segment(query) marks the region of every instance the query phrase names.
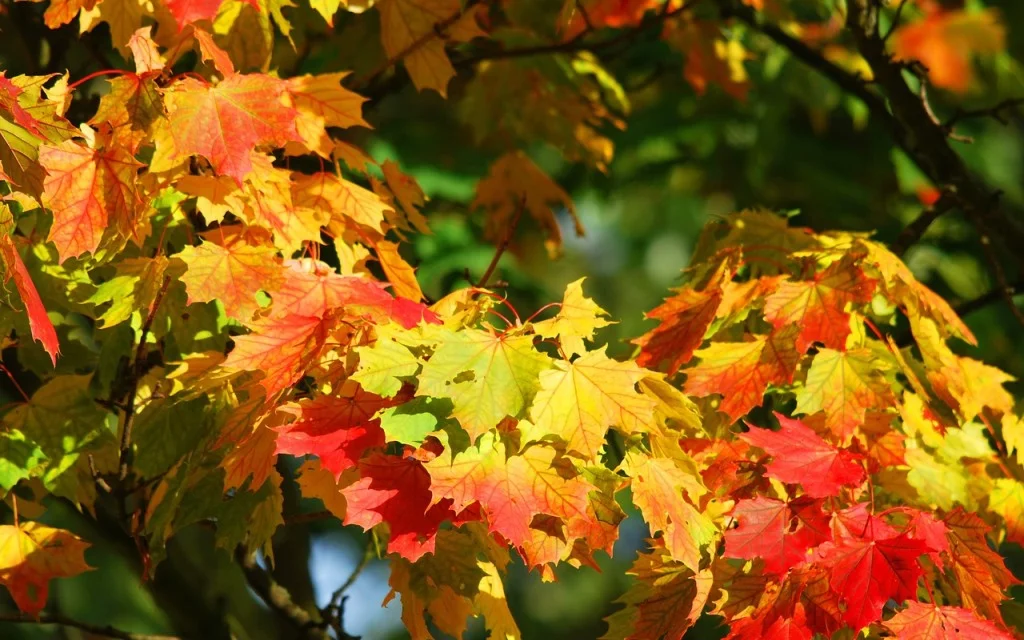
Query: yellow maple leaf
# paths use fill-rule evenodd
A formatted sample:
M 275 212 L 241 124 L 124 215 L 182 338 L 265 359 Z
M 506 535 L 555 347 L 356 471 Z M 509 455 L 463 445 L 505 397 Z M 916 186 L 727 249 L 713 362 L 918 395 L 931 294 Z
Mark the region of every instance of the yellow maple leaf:
M 69 531 L 49 527 L 35 522 L 26 522 L 18 526 L 10 525 L 0 525 L 0 583 L 7 587 L 20 610 L 33 615 L 42 610 L 47 601 L 49 581 L 54 578 L 75 576 L 92 568 L 85 562 L 84 551 L 91 545 Z

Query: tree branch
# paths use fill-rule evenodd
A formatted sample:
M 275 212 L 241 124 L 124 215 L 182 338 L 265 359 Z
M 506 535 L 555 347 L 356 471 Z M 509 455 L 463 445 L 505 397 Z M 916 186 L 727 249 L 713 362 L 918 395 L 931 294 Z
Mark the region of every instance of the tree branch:
M 253 555 L 248 554 L 240 547 L 236 553 L 236 560 L 241 567 L 247 582 L 266 604 L 294 627 L 301 637 L 319 640 L 329 640 L 329 636 L 325 628 L 325 623 L 317 616 L 295 604 L 289 592 L 272 578 L 270 574 L 257 564 Z
M 984 308 L 994 303 L 1005 299 L 1007 295 L 1012 297 L 1024 295 L 1024 280 L 1002 287 L 998 287 L 978 297 L 960 304 L 954 307 L 954 311 L 961 317 L 975 312 Z
M 171 280 L 166 276 L 150 308 L 141 330 L 139 342 L 136 349 L 131 369 L 132 378 L 125 401 L 124 420 L 120 443 L 118 480 L 122 484 L 126 481 L 131 472 L 134 456 L 132 449 L 132 436 L 134 420 L 136 415 L 135 406 L 135 398 L 137 394 L 139 381 L 144 373 L 145 362 L 144 358 L 147 340 L 157 311 L 169 287 Z
M 929 108 L 919 93 L 911 89 L 902 74 L 907 65 L 893 59 L 886 50 L 885 41 L 878 31 L 878 5 L 870 0 L 852 0 L 848 2 L 847 26 L 852 33 L 858 49 L 872 70 L 874 83 L 881 88 L 888 102 L 879 94 L 871 90 L 864 81 L 831 63 L 818 52 L 774 25 L 765 22 L 755 10 L 735 0 L 719 0 L 723 15 L 737 17 L 788 50 L 792 55 L 829 78 L 843 90 L 864 102 L 872 117 L 880 121 L 889 131 L 894 141 L 938 188 L 955 193 L 960 207 L 969 217 L 980 220 L 1012 244 L 1024 247 L 1024 229 L 993 207 L 999 194 L 986 188 L 970 171 L 958 153 L 950 147 L 948 125 L 937 122 L 929 112 Z M 916 226 L 913 233 L 926 228 L 941 213 L 926 215 Z M 903 250 L 909 246 L 908 240 L 916 240 L 919 236 L 904 237 Z
M 925 210 L 904 229 L 893 243 L 891 247 L 892 252 L 898 256 L 902 256 L 908 248 L 919 241 L 933 222 L 955 206 L 956 200 L 953 194 L 949 192 L 943 192 L 942 196 L 932 206 Z
M 991 228 L 1013 244 L 1024 246 L 1024 230 L 999 213 L 995 206 L 998 194 L 986 188 L 969 170 L 961 157 L 949 144 L 949 130 L 930 116 L 928 106 L 919 93 L 912 90 L 903 75 L 906 64 L 893 59 L 886 50 L 885 43 L 878 31 L 879 6 L 871 0 L 849 0 L 848 5 L 847 25 L 852 33 L 858 49 L 872 70 L 875 81 L 888 98 L 891 111 L 889 125 L 896 142 L 935 185 L 955 192 L 960 206 L 969 217 Z
M 1002 101 L 993 106 L 988 108 L 968 110 L 958 109 L 950 119 L 942 126 L 949 131 L 952 131 L 955 125 L 964 120 L 975 118 L 992 117 L 1001 124 L 1005 125 L 1009 123 L 1002 112 L 1024 106 L 1024 98 L 1010 98 Z
M 178 640 L 178 636 L 141 634 L 120 630 L 110 626 L 93 625 L 75 620 L 59 614 L 50 614 L 44 613 L 34 617 L 19 613 L 17 614 L 0 614 L 0 622 L 16 624 L 53 625 L 75 628 L 93 635 L 122 640 Z

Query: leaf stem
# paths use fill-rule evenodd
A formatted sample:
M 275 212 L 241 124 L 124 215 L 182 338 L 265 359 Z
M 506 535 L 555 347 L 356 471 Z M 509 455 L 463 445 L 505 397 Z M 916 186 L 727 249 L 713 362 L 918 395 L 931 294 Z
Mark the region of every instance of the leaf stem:
M 520 199 L 512 219 L 501 242 L 500 242 L 490 263 L 482 276 L 476 285 L 477 288 L 484 289 L 494 272 L 502 256 L 508 247 L 525 209 L 525 195 Z

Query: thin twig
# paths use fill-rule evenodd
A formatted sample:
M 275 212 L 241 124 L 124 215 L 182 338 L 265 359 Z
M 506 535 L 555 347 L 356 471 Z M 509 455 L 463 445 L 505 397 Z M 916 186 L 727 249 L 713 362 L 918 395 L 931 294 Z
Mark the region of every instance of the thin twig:
M 701 0 L 691 0 L 674 9 L 653 14 L 637 27 L 625 30 L 611 37 L 602 40 L 594 41 L 585 37 L 590 33 L 589 29 L 584 30 L 572 38 L 563 42 L 481 52 L 452 61 L 455 67 L 465 67 L 487 60 L 520 58 L 562 53 L 575 53 L 585 51 L 597 54 L 635 39 L 652 28 L 680 15 L 697 4 Z
M 980 296 L 971 300 L 962 303 L 954 307 L 954 311 L 961 317 L 978 311 L 994 303 L 1005 299 L 1006 295 L 1014 296 L 1024 295 L 1024 280 L 1002 287 L 995 288 Z
M 1024 327 L 1024 314 L 1014 301 L 1015 290 L 1007 279 L 1002 265 L 992 246 L 993 239 L 988 229 L 980 221 L 974 220 L 980 235 L 980 242 L 982 246 L 982 251 L 996 280 L 998 292 L 1018 322 Z
M 910 246 L 918 242 L 933 222 L 938 218 L 954 208 L 956 203 L 954 193 L 944 190 L 939 199 L 932 206 L 925 210 L 906 227 L 891 245 L 892 252 L 898 256 L 902 256 Z
M 53 625 L 75 628 L 93 635 L 122 640 L 179 640 L 178 636 L 144 634 L 129 632 L 109 626 L 95 625 L 75 620 L 59 614 L 42 613 L 35 617 L 24 614 L 11 614 L 5 613 L 0 615 L 0 622 L 16 624 Z
M 502 256 L 508 247 L 524 211 L 526 201 L 525 196 L 521 197 L 511 221 L 502 240 L 499 244 L 491 261 L 484 273 L 476 285 L 477 288 L 485 288 L 490 278 L 493 274 Z
M 122 430 L 119 454 L 119 468 L 118 479 L 122 483 L 128 478 L 133 463 L 132 438 L 133 427 L 136 414 L 135 407 L 135 398 L 137 394 L 139 381 L 144 373 L 145 363 L 144 359 L 147 340 L 158 309 L 170 285 L 170 277 L 165 276 L 162 284 L 150 308 L 141 330 L 139 342 L 135 352 L 131 370 L 132 378 L 125 404 L 124 415 L 124 425 Z
M 374 546 L 368 542 L 358 563 L 344 583 L 334 591 L 327 606 L 322 609 L 321 613 L 328 625 L 332 627 L 340 640 L 351 640 L 355 638 L 347 633 L 344 629 L 344 608 L 347 598 L 343 595 L 355 582 L 365 568 L 374 557 Z
M 329 640 L 329 636 L 325 628 L 325 623 L 315 615 L 295 603 L 287 589 L 275 581 L 270 574 L 257 564 L 255 556 L 247 553 L 240 546 L 236 552 L 236 560 L 240 566 L 249 585 L 269 607 L 292 625 L 301 637 L 320 640 Z
M 888 41 L 888 40 L 896 30 L 900 23 L 904 7 L 908 4 L 908 0 L 901 0 L 896 10 L 891 23 L 888 29 L 882 38 L 883 43 Z
M 1006 99 L 991 107 L 971 110 L 958 109 L 954 114 L 943 126 L 946 129 L 951 131 L 956 124 L 966 119 L 988 117 L 992 117 L 1001 124 L 1006 125 L 1010 123 L 1002 113 L 1017 107 L 1024 106 L 1024 98 L 1013 98 Z
M 361 557 L 358 563 L 344 583 L 333 592 L 328 606 L 329 608 L 338 606 L 344 594 L 355 582 L 374 556 L 372 544 L 367 544 Z

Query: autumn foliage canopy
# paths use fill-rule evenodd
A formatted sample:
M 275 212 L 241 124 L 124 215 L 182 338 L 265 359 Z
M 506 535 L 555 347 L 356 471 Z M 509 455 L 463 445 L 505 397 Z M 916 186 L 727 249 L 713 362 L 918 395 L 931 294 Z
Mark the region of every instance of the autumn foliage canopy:
M 321 500 L 328 516 L 375 534 L 411 637 L 461 636 L 477 616 L 494 639 L 521 637 L 502 584 L 515 555 L 542 580 L 554 580 L 559 565 L 596 566 L 595 555 L 611 554 L 627 511 L 642 516 L 650 538 L 631 566 L 632 583 L 607 619 L 606 638 L 681 638 L 702 615 L 721 616 L 731 638 L 889 637 L 916 639 L 1019 637 L 1000 606 L 1016 581 L 996 549 L 998 542 L 1024 542 L 1024 425 L 1005 387 L 1012 377 L 970 355 L 979 340 L 944 299 L 920 281 L 899 256 L 939 215 L 956 208 L 986 236 L 1005 234 L 1003 214 L 949 145 L 953 127 L 930 114 L 925 86 L 957 96 L 973 87 L 976 59 L 1002 51 L 1006 35 L 997 11 L 928 1 L 636 0 L 295 0 L 60 0 L 15 7 L 53 29 L 107 30 L 117 66 L 86 77 L 0 74 L 0 247 L 7 295 L 1 315 L 3 371 L 24 397 L 2 410 L 0 485 L 12 517 L 0 529 L 0 579 L 27 621 L 45 619 L 50 582 L 88 571 L 89 536 L 44 524 L 47 504 L 67 503 L 133 541 L 145 575 L 159 572 L 170 542 L 188 527 L 210 527 L 221 551 L 254 572 L 256 554 L 273 563 L 271 537 L 287 524 L 280 459 L 295 458 L 301 496 Z M 608 130 L 623 126 L 628 92 L 600 65 L 603 51 L 656 41 L 681 55 L 683 80 L 697 92 L 750 100 L 743 29 L 766 34 L 798 58 L 815 60 L 884 126 L 926 176 L 919 219 L 892 246 L 868 233 L 806 228 L 781 213 L 751 207 L 708 223 L 678 284 L 648 315 L 650 330 L 631 339 L 632 358 L 612 358 L 594 334 L 614 322 L 583 278 L 541 309 L 515 309 L 503 292 L 498 266 L 520 228 L 537 229 L 552 260 L 562 251 L 563 233 L 582 233 L 588 221 L 530 152 L 532 140 L 546 141 L 568 161 L 605 171 L 614 156 Z M 465 211 L 479 218 L 496 254 L 488 269 L 437 301 L 424 297 L 408 246 L 431 230 L 429 197 L 398 162 L 376 160 L 350 137 L 376 99 L 405 81 L 470 113 L 471 130 L 495 152 Z M 351 12 L 379 24 L 379 42 L 366 42 L 360 71 L 289 75 L 299 28 L 327 34 Z M 337 606 L 295 615 L 304 633 L 345 633 Z M 815 5 L 824 20 L 804 20 L 801 4 Z

